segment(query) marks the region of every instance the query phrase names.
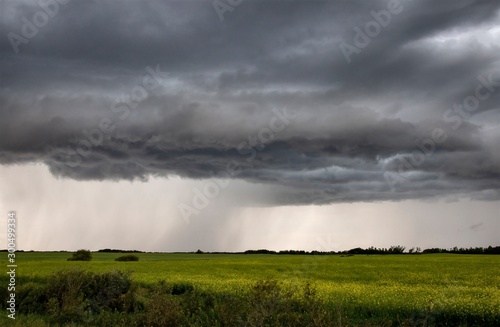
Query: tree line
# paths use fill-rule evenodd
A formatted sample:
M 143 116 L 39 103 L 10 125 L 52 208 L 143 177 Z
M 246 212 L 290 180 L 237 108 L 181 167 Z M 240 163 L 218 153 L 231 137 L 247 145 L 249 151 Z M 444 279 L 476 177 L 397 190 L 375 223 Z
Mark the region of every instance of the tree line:
M 372 246 L 366 249 L 359 247 L 348 250 L 340 251 L 319 251 L 315 250 L 311 251 L 299 250 L 286 250 L 276 251 L 264 249 L 250 250 L 243 252 L 245 254 L 269 254 L 302 255 L 317 255 L 340 254 L 415 254 L 438 253 L 474 254 L 500 254 L 500 246 L 476 247 L 462 248 L 455 247 L 447 249 L 445 248 L 428 248 L 423 250 L 419 247 L 411 248 L 406 251 L 406 247 L 397 245 L 386 248 L 377 248 Z M 198 249 L 197 253 L 216 253 L 214 252 L 204 252 Z

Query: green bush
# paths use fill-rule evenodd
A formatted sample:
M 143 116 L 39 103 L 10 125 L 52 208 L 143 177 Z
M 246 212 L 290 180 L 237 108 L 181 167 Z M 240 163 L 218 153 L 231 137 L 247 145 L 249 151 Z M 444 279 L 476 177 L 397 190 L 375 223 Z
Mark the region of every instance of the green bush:
M 178 326 L 181 322 L 183 315 L 182 309 L 178 302 L 172 297 L 164 294 L 154 294 L 151 299 L 146 308 L 146 320 L 147 326 L 159 327 L 168 326 Z
M 290 300 L 293 294 L 289 291 L 284 289 L 278 281 L 274 280 L 267 281 L 260 281 L 255 284 L 249 294 L 247 307 L 248 311 L 248 317 L 247 322 L 249 326 L 282 326 L 283 315 L 290 310 Z
M 215 306 L 215 310 L 219 321 L 221 321 L 222 326 L 244 326 L 245 310 L 245 302 L 240 298 L 236 296 L 232 296 L 226 295 L 221 298 L 216 302 Z
M 132 287 L 130 274 L 117 271 L 107 272 L 100 274 L 78 270 L 70 270 L 56 273 L 50 277 L 45 289 L 46 303 L 47 309 L 54 323 L 61 324 L 72 322 L 81 322 L 93 314 L 97 314 L 104 310 L 123 312 L 130 312 L 134 310 L 135 287 Z
M 306 283 L 300 287 L 297 285 L 286 285 L 275 280 L 264 280 L 256 283 L 252 288 L 247 298 L 246 311 L 246 326 L 332 326 L 334 323 L 334 313 L 326 311 L 324 305 L 319 299 L 315 287 L 309 283 Z
M 133 255 L 129 254 L 131 255 L 124 255 L 119 257 L 114 260 L 116 261 L 139 261 L 139 257 L 135 256 L 137 255 Z
M 67 259 L 69 261 L 91 261 L 92 257 L 90 250 L 81 249 L 77 251 L 75 252 L 77 253 L 73 253 L 72 257 Z
M 91 277 L 91 273 L 78 270 L 73 270 L 71 271 L 67 271 L 59 272 L 49 277 L 45 292 L 47 299 L 47 311 L 51 318 L 51 323 L 62 324 L 73 322 L 81 322 L 85 314 L 85 308 L 83 288 L 88 282 Z
M 28 314 L 41 314 L 45 313 L 46 309 L 46 305 L 47 299 L 44 286 L 35 283 L 29 282 L 19 286 L 16 291 L 16 295 L 18 303 L 19 313 Z
M 178 282 L 180 283 L 174 283 L 172 286 L 171 294 L 174 295 L 180 295 L 186 293 L 191 292 L 194 290 L 194 286 L 190 283 L 182 282 Z
M 129 312 L 133 311 L 135 287 L 132 286 L 130 274 L 119 271 L 112 271 L 99 274 L 94 274 L 83 290 L 86 297 L 86 300 L 93 313 L 108 309 L 112 311 Z

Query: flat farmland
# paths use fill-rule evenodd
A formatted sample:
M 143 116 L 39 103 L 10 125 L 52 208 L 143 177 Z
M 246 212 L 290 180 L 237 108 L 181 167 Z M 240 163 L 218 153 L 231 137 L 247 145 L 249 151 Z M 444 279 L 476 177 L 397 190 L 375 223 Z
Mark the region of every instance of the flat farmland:
M 168 285 L 187 285 L 194 290 L 222 296 L 247 297 L 258 283 L 274 281 L 293 296 L 305 285 L 312 285 L 319 301 L 327 311 L 335 311 L 338 318 L 348 321 L 347 325 L 361 325 L 376 322 L 382 324 L 399 319 L 433 322 L 432 315 L 440 315 L 465 325 L 496 325 L 500 320 L 500 257 L 492 255 L 427 254 L 417 255 L 356 255 L 352 256 L 328 255 L 219 254 L 133 253 L 140 258 L 135 262 L 118 262 L 114 260 L 122 253 L 92 253 L 93 258 L 91 262 L 67 261 L 72 253 L 50 252 L 17 252 L 17 283 L 19 288 L 24 284 L 44 284 L 58 272 L 78 270 L 102 273 L 117 270 L 130 273 L 131 280 L 141 289 L 153 289 L 161 283 Z M 7 278 L 1 277 L 6 289 Z

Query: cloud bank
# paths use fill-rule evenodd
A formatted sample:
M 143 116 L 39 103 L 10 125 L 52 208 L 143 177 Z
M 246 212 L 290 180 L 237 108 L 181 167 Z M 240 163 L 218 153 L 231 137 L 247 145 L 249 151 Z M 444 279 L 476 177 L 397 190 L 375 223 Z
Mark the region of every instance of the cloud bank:
M 128 2 L 124 6 L 110 2 L 54 2 L 49 6 L 30 1 L 3 2 L 0 38 L 0 164 L 9 164 L 44 162 L 54 175 L 79 180 L 146 180 L 152 176 L 178 176 L 194 179 L 238 179 L 268 186 L 271 196 L 262 204 L 273 205 L 414 199 L 455 196 L 484 200 L 500 200 L 500 3 L 488 1 L 370 1 L 245 1 L 220 16 L 211 1 Z

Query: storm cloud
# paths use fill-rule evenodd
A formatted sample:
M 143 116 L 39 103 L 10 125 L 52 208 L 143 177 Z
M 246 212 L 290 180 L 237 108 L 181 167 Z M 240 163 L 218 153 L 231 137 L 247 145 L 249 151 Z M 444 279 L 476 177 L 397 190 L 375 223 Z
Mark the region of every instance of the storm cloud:
M 243 1 L 221 14 L 212 1 L 159 1 L 127 2 L 126 6 L 111 1 L 61 2 L 26 1 L 2 2 L 0 53 L 0 163 L 8 165 L 35 162 L 46 164 L 54 176 L 82 180 L 146 180 L 153 176 L 177 176 L 194 179 L 237 179 L 269 186 L 272 195 L 262 205 L 303 204 L 455 197 L 489 200 L 500 200 L 500 2 L 491 1 Z

